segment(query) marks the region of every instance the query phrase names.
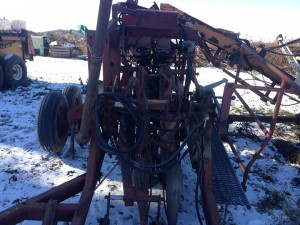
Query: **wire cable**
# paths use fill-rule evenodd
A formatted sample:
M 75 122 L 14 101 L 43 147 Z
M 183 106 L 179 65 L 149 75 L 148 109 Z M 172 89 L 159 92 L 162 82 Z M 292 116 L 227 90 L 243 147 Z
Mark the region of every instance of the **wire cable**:
M 136 127 L 136 131 L 137 137 L 136 135 L 135 143 L 131 146 L 125 151 L 125 150 L 121 153 L 129 153 L 135 151 L 140 145 L 143 139 L 144 129 L 144 123 L 141 115 L 137 109 L 132 103 L 130 99 L 120 94 L 116 93 L 106 93 L 108 92 L 99 94 L 95 103 L 94 111 L 95 115 L 96 130 L 98 142 L 102 149 L 108 153 L 111 154 L 116 155 L 120 155 L 118 154 L 119 150 L 114 147 L 108 144 L 108 140 L 104 139 L 103 128 L 101 121 L 101 111 L 100 102 L 102 98 L 107 99 L 113 100 L 113 101 L 121 103 L 125 108 L 131 114 L 133 119 L 134 119 Z

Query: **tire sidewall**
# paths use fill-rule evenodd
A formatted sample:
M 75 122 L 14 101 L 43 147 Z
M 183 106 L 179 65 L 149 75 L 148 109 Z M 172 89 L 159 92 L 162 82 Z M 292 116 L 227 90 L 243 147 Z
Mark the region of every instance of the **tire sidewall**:
M 82 104 L 82 97 L 80 89 L 76 86 L 72 85 L 69 85 L 64 88 L 62 92 L 66 97 L 68 101 L 69 107 L 70 108 L 74 108 L 72 107 L 78 106 Z
M 53 122 L 53 127 L 49 126 L 49 128 L 53 128 L 51 130 L 51 135 L 53 138 L 54 143 L 56 143 L 55 151 L 53 152 L 60 152 L 65 144 L 68 137 L 69 130 L 68 129 L 68 125 L 63 129 L 58 127 L 59 122 L 58 121 L 59 119 L 63 119 L 56 116 L 63 113 L 65 116 L 65 118 L 62 118 L 68 120 L 67 119 L 67 115 L 69 107 L 68 106 L 67 101 L 62 101 L 58 99 L 55 103 L 58 106 L 56 107 L 55 107 L 52 114 L 51 115 L 52 118 L 51 119 Z M 58 133 L 58 131 L 62 132 L 63 130 L 63 133 Z
M 3 85 L 4 77 L 4 75 L 3 70 L 1 64 L 0 67 L 0 91 Z
M 58 153 L 64 148 L 66 141 L 68 137 L 69 129 L 69 125 L 67 124 L 64 125 L 58 122 L 59 119 L 58 116 L 63 116 L 63 120 L 67 120 L 67 115 L 69 108 L 68 103 L 66 97 L 62 93 L 57 91 L 54 91 L 47 94 L 43 99 L 41 103 L 38 115 L 38 122 L 37 120 L 38 127 L 37 132 L 38 130 L 38 136 L 40 144 L 44 150 L 53 152 Z M 59 133 L 60 130 L 63 133 Z M 58 127 L 61 125 L 63 127 Z

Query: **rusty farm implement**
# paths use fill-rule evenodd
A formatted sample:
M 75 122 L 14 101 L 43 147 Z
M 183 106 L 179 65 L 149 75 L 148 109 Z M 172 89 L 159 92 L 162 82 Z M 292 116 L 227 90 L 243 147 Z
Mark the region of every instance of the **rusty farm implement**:
M 108 209 L 102 223 L 109 224 L 109 203 L 116 199 L 122 199 L 126 206 L 138 205 L 141 224 L 148 224 L 149 202 L 157 203 L 157 214 L 154 223 L 160 224 L 160 211 L 163 201 L 166 208 L 166 216 L 170 225 L 176 224 L 179 211 L 183 182 L 182 158 L 188 157 L 197 177 L 196 206 L 200 195 L 206 224 L 213 225 L 223 224 L 216 205 L 223 204 L 249 205 L 245 194 L 248 175 L 251 167 L 271 138 L 274 131 L 276 122 L 280 121 L 279 112 L 284 93 L 299 95 L 300 87 L 295 81 L 295 77 L 282 70 L 264 58 L 266 53 L 263 49 L 259 52 L 252 48 L 247 40 L 240 39 L 236 33 L 214 28 L 170 5 L 164 3 L 159 7 L 155 4 L 149 9 L 139 6 L 136 1 L 130 0 L 112 5 L 112 19 L 109 21 L 112 0 L 101 0 L 96 31 L 87 31 L 86 35 L 89 52 L 89 79 L 86 99 L 83 104 L 79 89 L 74 86 L 67 86 L 63 92 L 52 92 L 45 96 L 40 108 L 38 123 L 39 140 L 44 149 L 55 152 L 62 151 L 70 132 L 72 146 L 75 140 L 80 144 L 90 143 L 87 173 L 76 178 L 0 213 L 0 224 L 14 224 L 24 220 L 39 220 L 48 225 L 58 221 L 68 221 L 74 224 L 84 224 L 95 189 L 100 185 L 102 164 L 105 154 L 116 155 L 122 176 L 123 196 L 107 195 Z M 229 120 L 251 120 L 258 124 L 265 137 L 250 161 L 245 164 L 241 161 L 238 153 L 231 141 L 227 131 Z M 196 51 L 200 51 L 213 66 L 223 69 L 235 81 L 228 84 L 226 78 L 205 86 L 198 82 L 195 61 Z M 255 113 L 238 92 L 245 89 L 251 90 L 263 100 L 274 104 L 273 116 L 262 118 Z M 263 86 L 255 86 L 240 78 L 240 71 L 258 71 L 270 83 Z M 222 142 L 227 141 L 243 174 L 242 184 L 238 181 Z M 234 95 L 241 101 L 251 116 L 229 115 L 231 101 Z M 212 90 L 223 83 L 227 83 L 220 103 Z M 154 183 L 160 183 L 165 195 L 155 195 L 148 192 Z M 63 201 L 78 193 L 82 193 L 78 203 L 63 203 Z M 103 64 L 103 90 L 99 91 L 98 83 L 102 62 Z M 284 121 L 299 122 L 299 117 L 290 117 Z M 227 67 L 236 67 L 236 73 L 228 72 Z

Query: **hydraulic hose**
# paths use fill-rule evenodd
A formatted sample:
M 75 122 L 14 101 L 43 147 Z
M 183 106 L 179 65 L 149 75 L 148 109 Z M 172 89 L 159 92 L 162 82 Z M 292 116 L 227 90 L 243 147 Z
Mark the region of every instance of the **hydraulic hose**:
M 117 93 L 106 93 L 108 92 L 99 94 L 95 103 L 95 118 L 97 137 L 100 148 L 106 152 L 110 154 L 115 155 L 125 162 L 129 166 L 134 169 L 151 172 L 154 174 L 158 174 L 166 171 L 175 165 L 179 161 L 183 159 L 187 154 L 190 148 L 184 149 L 188 142 L 197 135 L 199 137 L 203 135 L 206 131 L 206 128 L 203 128 L 200 124 L 195 126 L 189 133 L 185 139 L 181 144 L 178 149 L 171 154 L 168 158 L 158 163 L 146 164 L 142 164 L 138 162 L 131 158 L 131 153 L 135 152 L 139 148 L 142 143 L 144 135 L 144 122 L 142 117 L 142 113 L 135 107 L 130 98 Z M 104 137 L 104 129 L 101 122 L 101 109 L 100 103 L 102 99 L 111 100 L 122 104 L 128 114 L 129 113 L 135 121 L 136 131 L 136 135 L 134 145 L 130 146 L 125 150 L 121 150 L 109 144 L 107 138 Z
M 132 116 L 135 121 L 136 129 L 136 133 L 137 135 L 135 143 L 131 146 L 125 151 L 122 151 L 122 153 L 129 153 L 135 151 L 140 145 L 143 139 L 144 129 L 144 123 L 142 118 L 141 113 L 139 113 L 137 109 L 132 103 L 130 99 L 120 94 L 116 93 L 106 93 L 108 92 L 99 94 L 95 103 L 95 108 L 94 106 L 96 129 L 98 142 L 101 148 L 109 154 L 118 155 L 120 154 L 118 150 L 114 147 L 108 144 L 108 139 L 107 141 L 104 137 L 103 130 L 101 123 L 101 109 L 100 102 L 101 98 L 104 98 L 113 100 L 118 102 L 122 104 L 125 108 Z

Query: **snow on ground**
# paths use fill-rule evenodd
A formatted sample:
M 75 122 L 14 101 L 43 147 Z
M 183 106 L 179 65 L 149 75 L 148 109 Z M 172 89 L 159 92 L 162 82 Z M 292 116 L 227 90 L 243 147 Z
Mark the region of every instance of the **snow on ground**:
M 73 84 L 81 88 L 79 77 L 85 84 L 88 74 L 86 61 L 70 59 L 62 59 L 35 57 L 34 61 L 27 62 L 28 76 L 32 81 L 27 86 L 18 88 L 14 90 L 1 90 L 0 95 L 0 206 L 0 211 L 67 181 L 85 172 L 87 164 L 89 146 L 81 147 L 75 144 L 76 154 L 75 161 L 69 151 L 69 143 L 68 141 L 62 153 L 58 155 L 44 151 L 39 144 L 37 134 L 37 118 L 39 107 L 44 95 L 51 90 L 62 90 L 66 85 Z M 251 171 L 246 194 L 252 206 L 250 210 L 241 206 L 229 206 L 226 218 L 226 224 L 256 225 L 299 224 L 298 216 L 300 215 L 300 168 L 290 164 L 278 153 L 276 148 L 271 142 L 266 148 L 261 156 L 254 165 Z M 117 168 L 96 191 L 89 213 L 86 224 L 97 224 L 98 219 L 104 216 L 106 209 L 106 204 L 104 197 L 110 192 L 114 194 L 122 194 L 121 172 Z M 194 196 L 196 177 L 190 166 L 188 158 L 185 158 L 182 163 L 184 174 L 184 189 L 178 223 L 182 225 L 189 225 L 198 224 L 194 203 Z M 125 207 L 123 202 L 113 201 L 110 213 L 111 224 L 139 224 L 137 206 Z M 240 125 L 234 124 L 230 126 L 233 140 L 243 160 L 247 162 L 258 147 L 260 142 L 238 135 L 237 129 Z M 208 68 L 201 68 L 199 78 L 200 84 L 204 85 L 227 77 L 221 70 Z M 246 98 L 250 106 L 262 111 L 272 110 L 272 106 L 259 101 L 247 90 L 240 93 Z M 107 157 L 104 161 L 102 173 L 105 175 L 116 162 L 116 159 Z M 150 217 L 154 220 L 157 204 L 151 203 Z M 292 113 L 299 113 L 299 106 L 294 106 L 283 108 Z M 238 166 L 232 161 L 240 181 L 242 177 Z M 224 85 L 215 89 L 217 95 L 222 95 Z M 75 196 L 67 202 L 76 202 L 80 196 Z M 240 108 L 240 103 L 237 99 L 234 103 L 236 108 Z M 165 211 L 161 210 L 162 218 L 166 222 Z M 228 146 L 227 147 L 230 159 L 234 158 Z M 42 224 L 26 221 L 21 224 Z M 159 189 L 154 189 L 154 193 L 162 194 Z M 262 140 L 261 133 L 257 139 Z M 242 74 L 250 79 L 250 75 Z M 288 98 L 283 101 L 289 103 Z

